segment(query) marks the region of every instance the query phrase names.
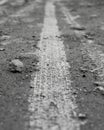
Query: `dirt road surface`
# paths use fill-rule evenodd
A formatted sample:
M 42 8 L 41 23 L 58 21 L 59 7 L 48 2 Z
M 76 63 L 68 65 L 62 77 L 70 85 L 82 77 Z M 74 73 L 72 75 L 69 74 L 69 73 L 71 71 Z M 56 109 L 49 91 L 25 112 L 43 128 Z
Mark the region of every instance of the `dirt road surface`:
M 1 0 L 0 3 L 0 130 L 104 130 L 104 41 L 104 4 L 103 0 L 32 0 Z

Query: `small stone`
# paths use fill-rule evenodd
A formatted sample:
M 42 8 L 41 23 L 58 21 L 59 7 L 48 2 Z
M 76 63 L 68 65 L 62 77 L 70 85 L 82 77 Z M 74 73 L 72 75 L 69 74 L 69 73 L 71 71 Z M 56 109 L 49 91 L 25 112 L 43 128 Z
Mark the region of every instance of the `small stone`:
M 94 85 L 100 86 L 104 86 L 104 82 L 94 82 Z
M 76 92 L 71 93 L 74 95 L 77 95 L 79 93 L 75 91 Z
M 51 107 L 57 108 L 57 104 L 55 104 L 52 100 L 49 105 L 51 109 Z
M 35 66 L 34 70 L 36 71 L 40 71 L 40 67 L 39 66 Z
M 87 76 L 84 74 L 81 76 L 84 78 Z
M 34 88 L 34 86 L 32 85 L 30 85 L 30 88 Z
M 92 18 L 97 18 L 99 16 L 97 14 L 93 14 L 89 17 Z
M 82 26 L 72 26 L 71 29 L 81 31 L 86 30 L 86 28 Z
M 80 71 L 84 73 L 88 71 L 86 68 L 82 67 L 78 68 L 80 69 Z
M 25 80 L 27 78 L 24 76 L 23 75 L 22 80 Z
M 37 66 L 37 63 L 32 63 L 33 66 Z
M 101 69 L 103 68 L 101 67 L 97 67 L 99 68 L 95 68 L 89 71 L 92 72 L 92 73 L 100 70 Z
M 103 96 L 104 94 L 104 87 L 100 86 L 94 89 L 96 90 L 93 91 L 97 91 L 98 90 Z
M 76 15 L 75 17 L 74 15 L 74 20 L 75 20 L 81 17 L 80 15 Z
M 41 93 L 40 96 L 41 98 L 45 98 L 46 96 Z
M 37 36 L 33 35 L 32 38 L 35 38 Z
M 5 48 L 0 48 L 0 51 L 5 51 Z
M 91 3 L 88 3 L 87 6 L 90 7 L 95 6 Z
M 21 85 L 23 85 L 23 82 L 20 82 Z
M 27 78 L 30 76 L 28 75 L 24 76 Z
M 86 41 L 90 44 L 94 43 L 94 40 L 93 39 L 89 39 Z
M 9 63 L 10 71 L 13 72 L 22 72 L 24 67 L 24 65 L 19 59 L 15 59 L 13 60 Z
M 85 34 L 83 35 L 86 39 L 90 40 L 94 40 L 94 36 L 91 34 Z
M 9 40 L 10 38 L 10 36 L 8 35 L 3 35 L 0 39 L 0 40 L 4 41 L 5 40 Z
M 83 121 L 87 119 L 87 115 L 85 114 L 79 113 L 78 116 L 79 119 Z

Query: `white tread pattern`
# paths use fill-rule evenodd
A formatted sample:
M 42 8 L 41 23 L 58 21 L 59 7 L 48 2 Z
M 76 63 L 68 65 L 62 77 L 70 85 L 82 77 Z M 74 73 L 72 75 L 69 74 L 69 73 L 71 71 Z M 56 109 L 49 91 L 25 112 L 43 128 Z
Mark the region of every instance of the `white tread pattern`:
M 71 89 L 72 91 L 71 84 L 70 74 L 69 70 L 70 66 L 66 61 L 66 57 L 63 43 L 59 37 L 60 37 L 60 33 L 57 24 L 57 22 L 55 14 L 55 8 L 54 3 L 50 1 L 46 3 L 45 12 L 45 16 L 43 29 L 41 35 L 41 39 L 39 43 L 40 51 L 39 56 L 40 54 L 40 60 L 39 64 L 40 68 L 40 71 L 33 74 L 33 79 L 30 84 L 34 87 L 34 91 L 32 95 L 30 96 L 29 100 L 30 104 L 29 109 L 32 114 L 30 118 L 30 130 L 79 130 L 79 123 L 75 120 L 71 118 L 72 111 L 73 113 L 75 108 L 76 110 L 76 105 L 74 101 L 74 99 L 71 94 Z

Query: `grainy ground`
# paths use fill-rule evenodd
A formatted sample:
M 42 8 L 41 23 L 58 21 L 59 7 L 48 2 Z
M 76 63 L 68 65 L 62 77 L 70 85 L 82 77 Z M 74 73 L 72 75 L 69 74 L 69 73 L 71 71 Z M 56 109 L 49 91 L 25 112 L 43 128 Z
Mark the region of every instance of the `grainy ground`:
M 104 4 L 103 0 L 59 0 L 55 1 L 39 0 L 22 2 L 18 4 L 19 2 L 10 0 L 11 1 L 6 1 L 0 5 L 0 130 L 104 130 L 104 80 L 104 42 L 103 44 L 104 36 Z M 18 59 L 24 63 L 24 67 L 21 73 L 10 71 L 9 62 L 14 59 Z

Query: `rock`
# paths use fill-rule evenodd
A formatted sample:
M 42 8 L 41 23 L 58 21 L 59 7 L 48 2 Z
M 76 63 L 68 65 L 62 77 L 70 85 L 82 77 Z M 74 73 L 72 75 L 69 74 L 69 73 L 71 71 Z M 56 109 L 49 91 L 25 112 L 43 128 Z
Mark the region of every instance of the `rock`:
M 94 6 L 94 4 L 90 3 L 88 3 L 87 6 L 90 7 Z
M 36 71 L 40 71 L 41 68 L 37 65 L 36 64 L 34 70 Z
M 9 67 L 11 68 L 9 68 L 11 72 L 22 72 L 24 67 L 24 65 L 19 59 L 15 59 L 13 60 L 9 63 Z
M 103 86 L 104 88 L 104 82 L 94 82 L 94 85 L 101 86 Z
M 94 43 L 94 39 L 89 39 L 88 38 L 87 43 L 91 44 Z
M 2 35 L 2 37 L 0 39 L 2 41 L 9 40 L 10 38 L 10 36 L 8 35 Z
M 74 20 L 75 20 L 81 17 L 80 15 L 76 15 L 75 17 L 74 15 Z
M 95 40 L 94 39 L 95 34 L 87 33 L 82 35 L 87 39 L 91 40 Z
M 88 71 L 89 70 L 84 67 L 80 67 L 79 70 L 84 73 Z
M 86 28 L 82 26 L 71 26 L 71 29 L 79 31 L 83 31 L 87 29 Z
M 35 87 L 32 85 L 29 86 L 31 89 Z
M 98 90 L 103 96 L 104 94 L 104 87 L 100 86 L 94 89 L 96 90 L 93 91 L 97 91 Z
M 90 18 L 97 18 L 99 16 L 97 14 L 94 14 L 90 15 Z
M 78 93 L 79 92 L 75 91 L 72 93 L 74 96 L 78 94 Z
M 79 113 L 78 116 L 79 119 L 83 121 L 87 119 L 87 115 L 85 114 Z
M 89 71 L 92 72 L 92 73 L 100 70 L 101 68 L 102 70 L 102 67 L 98 67 Z
M 52 101 L 51 101 L 49 105 L 49 108 L 52 109 L 53 107 L 54 110 L 57 109 L 57 104 Z
M 5 51 L 5 48 L 0 48 L 0 51 Z

